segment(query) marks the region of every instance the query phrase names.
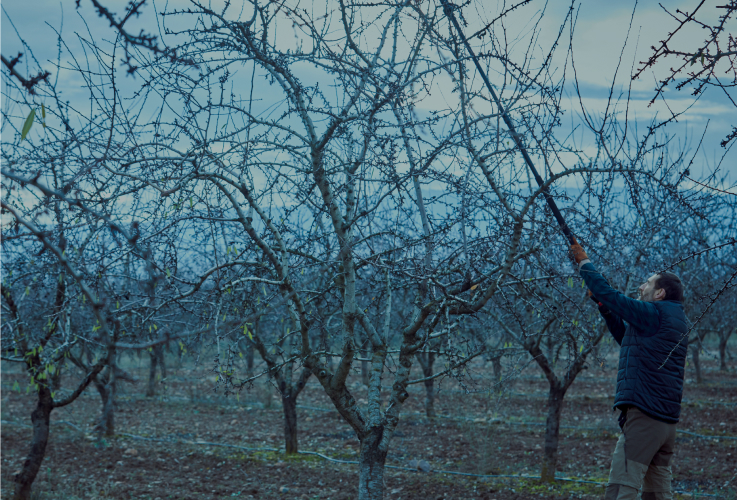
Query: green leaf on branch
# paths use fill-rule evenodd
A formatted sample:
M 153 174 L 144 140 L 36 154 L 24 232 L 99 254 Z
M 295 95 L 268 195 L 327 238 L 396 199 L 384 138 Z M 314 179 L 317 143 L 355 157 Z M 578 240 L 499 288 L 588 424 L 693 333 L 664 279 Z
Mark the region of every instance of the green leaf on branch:
M 25 139 L 31 128 L 33 124 L 35 117 L 36 110 L 32 109 L 25 121 L 21 133 L 21 141 L 25 140 Z

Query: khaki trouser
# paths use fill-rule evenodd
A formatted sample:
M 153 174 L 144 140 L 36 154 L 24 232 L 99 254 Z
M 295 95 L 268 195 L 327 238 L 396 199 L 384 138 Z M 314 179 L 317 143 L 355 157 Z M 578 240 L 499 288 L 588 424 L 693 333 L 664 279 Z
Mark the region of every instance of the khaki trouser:
M 674 452 L 676 425 L 662 422 L 649 417 L 636 408 L 628 408 L 625 425 L 616 446 L 604 500 L 635 500 L 642 487 L 642 500 L 672 500 L 671 484 L 672 474 L 670 464 Z

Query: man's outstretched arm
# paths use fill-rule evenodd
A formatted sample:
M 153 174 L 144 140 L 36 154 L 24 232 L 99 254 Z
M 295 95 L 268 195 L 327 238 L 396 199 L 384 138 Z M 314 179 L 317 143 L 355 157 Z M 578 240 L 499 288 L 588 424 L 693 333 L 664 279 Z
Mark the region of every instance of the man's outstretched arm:
M 609 330 L 616 342 L 620 345 L 624 336 L 626 328 L 623 320 L 609 309 L 607 306 L 602 303 L 591 293 L 590 298 L 597 304 L 599 312 L 604 319 Z
M 659 326 L 659 315 L 654 305 L 648 302 L 632 299 L 612 288 L 603 276 L 597 271 L 580 245 L 576 243 L 570 247 L 570 254 L 579 266 L 579 271 L 588 288 L 597 299 L 623 320 L 645 330 L 656 330 Z
M 589 289 L 597 299 L 623 320 L 637 326 L 642 329 L 657 329 L 659 325 L 659 315 L 655 306 L 650 303 L 632 299 L 612 288 L 606 280 L 590 262 L 581 264 L 580 274 Z

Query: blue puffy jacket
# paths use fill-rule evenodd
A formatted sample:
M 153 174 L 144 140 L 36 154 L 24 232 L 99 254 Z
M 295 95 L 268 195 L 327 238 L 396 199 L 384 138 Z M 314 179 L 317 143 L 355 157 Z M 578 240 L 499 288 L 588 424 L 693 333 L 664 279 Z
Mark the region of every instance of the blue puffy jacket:
M 688 342 L 688 326 L 682 303 L 675 301 L 665 301 L 645 302 L 629 298 L 612 288 L 590 262 L 581 266 L 580 273 L 590 291 L 610 312 L 604 315 L 608 327 L 615 340 L 621 345 L 614 407 L 633 405 L 653 418 L 670 423 L 677 423 L 680 415 Z

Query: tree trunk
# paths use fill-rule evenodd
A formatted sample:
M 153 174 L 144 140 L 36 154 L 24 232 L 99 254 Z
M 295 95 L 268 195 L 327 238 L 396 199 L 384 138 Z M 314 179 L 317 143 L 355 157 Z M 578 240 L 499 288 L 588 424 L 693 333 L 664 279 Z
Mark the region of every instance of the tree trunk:
M 500 384 L 500 390 L 501 388 L 501 382 L 503 371 L 501 360 L 501 356 L 491 358 L 494 378 L 495 383 Z
M 733 329 L 732 330 L 720 331 L 719 334 L 719 345 L 720 367 L 720 371 L 728 371 L 727 360 L 727 346 L 730 336 L 737 330 Z
M 115 391 L 112 385 L 106 385 L 107 394 L 107 398 L 103 405 L 103 412 L 101 418 L 101 423 L 103 427 L 103 434 L 107 437 L 111 437 L 115 435 L 114 412 L 115 399 L 114 395 Z
M 148 385 L 146 393 L 146 397 L 154 397 L 156 390 L 156 371 L 159 358 L 157 354 L 156 349 L 152 349 L 150 353 L 150 367 Z
M 426 393 L 425 403 L 426 415 L 429 418 L 436 418 L 436 413 L 434 407 L 434 379 L 431 379 L 424 382 Z M 433 367 L 435 359 L 435 353 L 428 353 L 427 357 L 427 361 L 424 366 L 422 366 L 424 378 L 432 377 L 433 373 Z
M 254 349 L 251 343 L 246 342 L 246 352 L 245 356 L 246 360 L 246 369 L 247 377 L 249 378 L 253 377 L 254 357 Z
M 369 356 L 368 345 L 368 340 L 364 345 L 361 351 L 362 356 L 361 366 L 362 382 L 367 388 L 369 384 L 370 367 L 369 364 L 370 362 L 366 360 Z
M 102 405 L 102 409 L 99 422 L 97 425 L 98 435 L 110 437 L 114 435 L 114 392 L 112 382 L 108 382 L 106 378 L 100 377 L 100 380 L 94 380 L 94 384 L 101 397 Z
M 332 346 L 331 346 L 329 334 L 328 330 L 323 319 L 320 319 L 320 336 L 319 343 L 322 347 L 325 352 L 330 352 Z M 331 373 L 334 372 L 334 366 L 333 359 L 331 355 L 326 355 L 325 361 L 328 369 Z M 324 312 L 322 307 L 318 304 L 318 315 L 320 318 L 324 318 Z
M 414 355 L 423 373 L 423 378 L 427 379 L 433 375 L 433 366 L 435 359 L 435 354 L 430 352 L 419 352 Z M 426 414 L 428 418 L 436 418 L 436 413 L 434 407 L 434 380 L 425 380 L 424 385 L 425 385 L 426 393 L 425 404 Z
M 298 454 L 298 437 L 296 405 L 296 398 L 290 394 L 282 394 L 282 400 L 284 415 L 284 426 L 285 448 L 286 454 Z
M 694 365 L 694 369 L 696 377 L 697 384 L 701 384 L 703 380 L 702 381 L 702 376 L 700 362 L 700 351 L 701 345 L 698 341 L 691 346 L 692 354 L 692 361 Z
M 544 453 L 541 474 L 541 480 L 544 482 L 553 482 L 555 475 L 557 463 L 557 453 L 559 441 L 560 418 L 565 391 L 551 384 L 549 391 L 548 404 L 548 414 L 546 422 L 546 427 Z
M 380 445 L 383 433 L 383 427 L 373 427 L 361 442 L 361 447 L 359 461 L 359 477 L 358 500 L 382 500 L 384 492 L 384 480 L 383 475 L 387 452 L 380 449 Z
M 24 462 L 20 473 L 15 476 L 15 485 L 14 500 L 29 500 L 31 497 L 31 488 L 43 461 L 49 436 L 50 418 L 50 414 L 53 408 L 53 401 L 51 397 L 50 390 L 46 387 L 40 387 L 38 393 L 38 400 L 36 408 L 31 415 L 33 434 L 30 452 Z
M 56 366 L 54 374 L 50 377 L 50 384 L 51 390 L 55 392 L 62 388 L 62 369 L 64 365 L 63 363 L 60 363 Z
M 727 371 L 728 369 L 726 361 L 726 349 L 727 343 L 729 336 L 720 336 L 719 345 L 720 369 L 720 371 Z
M 167 371 L 165 358 L 164 345 L 162 344 L 155 347 L 154 346 L 154 350 L 157 354 L 158 360 L 158 367 L 161 375 L 161 379 L 164 380 L 167 378 Z
M 426 415 L 429 418 L 436 418 L 436 413 L 434 407 L 434 379 L 431 379 L 424 382 L 426 393 L 425 403 Z
M 547 336 L 545 342 L 547 350 L 546 357 L 551 363 L 555 360 L 556 356 L 555 342 L 552 336 Z

